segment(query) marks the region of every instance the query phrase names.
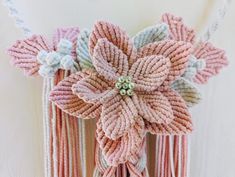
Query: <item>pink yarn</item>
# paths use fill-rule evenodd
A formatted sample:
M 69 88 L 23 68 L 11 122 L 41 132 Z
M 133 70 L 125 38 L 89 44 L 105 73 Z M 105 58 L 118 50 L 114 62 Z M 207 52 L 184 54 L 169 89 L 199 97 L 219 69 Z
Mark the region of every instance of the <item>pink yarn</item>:
M 199 84 L 203 84 L 207 83 L 208 79 L 213 76 L 218 74 L 222 68 L 228 65 L 228 61 L 224 50 L 214 47 L 211 43 L 207 42 L 205 43 L 201 43 L 196 47 L 194 51 L 194 55 L 198 58 L 204 59 L 206 63 L 206 68 L 201 71 L 199 71 L 196 75 L 193 81 Z
M 72 42 L 73 43 L 72 54 L 75 59 L 75 57 L 76 39 L 79 32 L 79 28 L 75 27 L 73 28 L 60 28 L 55 31 L 53 38 L 53 45 L 49 42 L 48 42 L 46 38 L 40 35 L 34 35 L 28 38 L 23 40 L 19 40 L 15 42 L 12 47 L 8 49 L 8 53 L 11 57 L 12 64 L 16 66 L 18 68 L 22 69 L 26 75 L 32 76 L 37 75 L 40 65 L 37 60 L 37 56 L 39 52 L 39 51 L 44 50 L 49 52 L 55 50 L 60 39 L 66 39 Z
M 132 42 L 123 30 L 112 24 L 105 22 L 98 22 L 94 27 L 90 37 L 90 51 L 96 71 L 92 70 L 79 72 L 67 78 L 56 86 L 51 93 L 50 99 L 61 108 L 65 111 L 73 115 L 85 118 L 100 117 L 97 126 L 97 140 L 103 153 L 108 165 L 115 166 L 118 164 L 136 160 L 133 155 L 138 152 L 139 142 L 143 140 L 145 129 L 143 122 L 144 120 L 146 128 L 152 133 L 169 134 L 184 134 L 190 132 L 192 129 L 191 119 L 184 101 L 169 87 L 171 83 L 183 74 L 187 65 L 187 61 L 191 51 L 191 44 L 182 41 L 166 40 L 161 42 L 151 43 L 143 47 L 138 50 L 133 46 Z M 133 96 L 121 96 L 114 86 L 120 76 L 130 76 L 135 84 Z M 96 113 L 100 113 L 95 116 Z
M 170 38 L 177 41 L 182 41 L 189 42 L 195 45 L 195 49 L 192 53 L 197 59 L 201 59 L 205 60 L 206 64 L 206 66 L 202 71 L 198 71 L 193 81 L 199 84 L 205 84 L 208 80 L 211 77 L 219 73 L 220 70 L 228 64 L 227 58 L 225 54 L 224 50 L 214 47 L 211 43 L 207 42 L 202 42 L 198 44 L 195 44 L 195 38 L 195 34 L 194 30 L 185 25 L 181 17 L 177 17 L 171 14 L 167 13 L 162 16 L 162 22 L 163 22 L 169 25 L 170 33 Z
M 53 48 L 43 36 L 37 35 L 33 35 L 33 36 L 27 39 L 23 40 L 18 40 L 12 47 L 8 49 L 8 53 L 11 57 L 12 61 L 11 59 L 12 64 L 18 68 L 22 69 L 26 75 L 32 76 L 37 74 L 40 65 L 37 61 L 36 57 L 39 51 L 42 50 L 51 51 L 54 49 Z

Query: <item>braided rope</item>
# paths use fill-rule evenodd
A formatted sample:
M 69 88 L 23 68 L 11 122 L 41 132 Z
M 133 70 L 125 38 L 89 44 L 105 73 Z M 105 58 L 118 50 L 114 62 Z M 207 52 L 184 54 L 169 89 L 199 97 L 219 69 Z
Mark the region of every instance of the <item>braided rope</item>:
M 218 28 L 218 27 L 221 23 L 223 20 L 226 13 L 231 2 L 231 0 L 223 0 L 223 1 L 216 13 L 216 17 L 208 27 L 205 32 L 201 37 L 199 41 L 203 42 L 204 41 L 208 41 Z
M 26 36 L 30 36 L 32 33 L 32 31 L 25 22 L 21 16 L 20 12 L 18 11 L 16 6 L 15 5 L 14 0 L 3 0 L 3 4 L 5 5 L 9 12 L 9 16 L 10 16 L 14 19 L 16 27 L 22 30 L 25 37 Z

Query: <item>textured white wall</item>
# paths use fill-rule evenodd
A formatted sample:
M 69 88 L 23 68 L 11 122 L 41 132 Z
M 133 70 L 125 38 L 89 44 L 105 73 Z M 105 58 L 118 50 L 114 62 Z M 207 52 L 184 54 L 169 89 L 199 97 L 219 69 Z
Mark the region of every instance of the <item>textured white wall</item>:
M 0 7 L 0 84 L 0 138 L 1 142 L 0 147 L 0 176 L 5 177 L 43 177 L 42 133 L 41 104 L 41 92 L 42 80 L 39 78 L 27 78 L 23 76 L 21 71 L 17 70 L 9 64 L 9 58 L 3 51 L 17 39 L 22 38 L 21 32 L 15 28 L 12 20 L 7 16 L 7 12 L 1 4 Z M 233 3 L 227 16 L 222 26 L 213 37 L 213 42 L 220 47 L 226 49 L 229 57 L 230 63 L 229 67 L 222 71 L 221 75 L 215 78 L 210 80 L 209 84 L 201 87 L 203 91 L 204 100 L 192 110 L 193 118 L 195 125 L 195 130 L 192 136 L 191 161 L 191 177 L 235 177 L 235 171 L 235 81 L 235 54 L 234 50 L 235 44 L 235 4 Z M 51 36 L 55 27 L 66 26 L 70 26 L 91 27 L 94 22 L 99 19 L 109 20 L 126 28 L 129 33 L 133 34 L 145 26 L 153 24 L 159 18 L 161 13 L 166 12 L 170 12 L 183 17 L 188 24 L 194 27 L 202 27 L 206 19 L 205 15 L 213 10 L 214 0 L 199 0 L 195 1 L 181 0 L 175 1 L 167 0 L 163 1 L 157 0 L 89 0 L 72 0 L 68 1 L 50 0 L 16 0 L 17 5 L 22 11 L 25 19 L 32 28 L 35 33 L 40 33 Z

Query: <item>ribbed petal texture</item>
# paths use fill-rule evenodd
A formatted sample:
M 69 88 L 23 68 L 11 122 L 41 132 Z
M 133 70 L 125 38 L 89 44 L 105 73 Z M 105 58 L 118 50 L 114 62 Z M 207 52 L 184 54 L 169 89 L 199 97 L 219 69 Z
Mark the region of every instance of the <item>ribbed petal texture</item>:
M 86 119 L 91 118 L 98 118 L 101 111 L 101 107 L 100 104 L 93 105 L 93 104 L 86 103 L 81 99 L 74 94 L 72 90 L 72 86 L 80 80 L 88 76 L 88 74 L 83 72 L 78 72 L 78 73 L 70 75 L 70 76 L 61 81 L 58 85 L 54 87 L 50 95 L 50 100 L 54 102 L 58 107 L 64 111 L 69 114 L 77 117 Z
M 149 132 L 153 134 L 172 135 L 178 135 L 190 133 L 192 130 L 192 123 L 188 109 L 184 101 L 180 96 L 179 94 L 172 90 L 168 90 L 163 93 L 165 97 L 167 97 L 173 111 L 174 118 L 172 122 L 168 124 L 162 124 L 150 123 L 146 121 L 145 120 L 146 127 Z
M 222 68 L 228 65 L 228 61 L 224 50 L 214 47 L 211 43 L 207 42 L 209 43 L 202 43 L 198 46 L 197 47 L 193 53 L 194 54 L 196 58 L 204 60 L 206 62 L 206 66 L 203 70 L 198 72 L 195 77 L 194 80 L 196 83 L 201 84 L 205 84 L 208 80 L 211 77 L 218 74 Z
M 53 50 L 52 46 L 51 46 L 45 38 L 39 35 L 33 35 L 33 36 L 27 39 L 23 40 L 18 40 L 12 47 L 8 49 L 8 53 L 11 57 L 12 61 L 11 59 L 12 64 L 18 68 L 22 69 L 26 75 L 31 76 L 36 75 L 39 69 L 40 64 L 37 62 L 37 58 L 38 52 L 42 50 L 49 51 Z
M 198 104 L 201 99 L 201 95 L 197 88 L 190 82 L 183 78 L 180 78 L 174 82 L 173 83 L 171 86 L 173 90 L 174 90 L 178 93 L 179 93 L 182 98 L 183 98 L 186 103 L 188 107 L 190 107 L 196 104 Z
M 188 43 L 181 41 L 178 42 L 173 40 L 164 40 L 164 41 L 152 43 L 145 46 L 139 50 L 138 54 L 142 57 L 153 55 L 161 55 L 165 57 L 170 59 L 171 65 L 171 66 L 168 77 L 166 79 L 163 84 L 165 85 L 169 85 L 171 83 L 183 74 L 187 66 L 188 58 L 192 51 L 192 45 Z
M 187 42 L 194 43 L 195 39 L 195 33 L 193 29 L 188 27 L 183 23 L 183 19 L 180 17 L 178 17 L 168 13 L 162 15 L 162 22 L 163 22 L 169 25 L 170 37 L 172 39 L 179 41 L 183 41 Z
M 137 49 L 143 47 L 143 46 L 148 44 L 151 43 L 163 40 L 167 38 L 169 34 L 168 25 L 164 23 L 160 23 L 162 24 L 156 24 L 158 25 L 148 27 L 138 33 L 134 36 L 132 40 L 134 41 L 134 45 Z

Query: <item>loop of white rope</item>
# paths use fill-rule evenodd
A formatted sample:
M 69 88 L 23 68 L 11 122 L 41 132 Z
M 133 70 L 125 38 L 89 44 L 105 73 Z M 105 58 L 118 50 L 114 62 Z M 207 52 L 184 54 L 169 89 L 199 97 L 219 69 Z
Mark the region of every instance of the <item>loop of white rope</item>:
M 9 15 L 14 19 L 16 27 L 22 30 L 24 35 L 25 37 L 26 35 L 26 37 L 31 35 L 32 33 L 31 29 L 29 28 L 21 16 L 20 12 L 18 11 L 16 6 L 15 5 L 14 0 L 3 0 L 3 3 L 8 10 L 9 11 Z
M 231 2 L 231 0 L 223 0 L 222 4 L 221 4 L 219 9 L 217 11 L 215 20 L 210 24 L 203 35 L 201 36 L 200 41 L 208 41 L 214 33 L 218 28 L 218 27 L 221 23 L 222 19 L 223 20 L 229 6 Z M 25 36 L 30 36 L 32 33 L 31 29 L 27 26 L 20 13 L 17 9 L 15 5 L 14 0 L 3 0 L 3 3 L 7 8 L 9 12 L 9 15 L 14 18 L 16 27 L 20 28 L 23 32 Z
M 206 29 L 205 32 L 201 37 L 199 41 L 202 42 L 208 41 L 218 28 L 218 27 L 221 23 L 222 22 L 227 11 L 231 2 L 231 0 L 221 0 L 223 1 L 222 3 L 216 12 L 216 17 L 212 22 Z

